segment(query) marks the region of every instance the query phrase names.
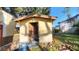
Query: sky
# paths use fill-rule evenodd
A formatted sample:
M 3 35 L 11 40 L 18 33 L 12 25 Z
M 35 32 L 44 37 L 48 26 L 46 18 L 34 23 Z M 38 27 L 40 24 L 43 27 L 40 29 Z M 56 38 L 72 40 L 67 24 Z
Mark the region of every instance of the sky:
M 60 25 L 58 23 L 63 21 L 67 19 L 68 18 L 66 13 L 64 7 L 51 7 L 50 10 L 50 16 L 56 16 L 57 18 L 53 23 L 53 27 L 57 27 L 55 26 Z M 69 11 L 71 16 L 72 17 L 76 15 L 77 13 L 78 15 L 79 9 L 78 7 L 70 7 Z

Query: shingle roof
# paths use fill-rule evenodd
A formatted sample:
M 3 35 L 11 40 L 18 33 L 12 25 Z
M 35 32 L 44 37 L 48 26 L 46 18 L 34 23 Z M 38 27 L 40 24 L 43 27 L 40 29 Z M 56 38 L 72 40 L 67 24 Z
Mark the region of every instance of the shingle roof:
M 67 22 L 65 21 L 70 21 L 71 19 L 71 21 L 76 19 L 75 18 L 79 16 L 79 14 L 76 15 L 68 19 L 61 22 L 59 23 Z

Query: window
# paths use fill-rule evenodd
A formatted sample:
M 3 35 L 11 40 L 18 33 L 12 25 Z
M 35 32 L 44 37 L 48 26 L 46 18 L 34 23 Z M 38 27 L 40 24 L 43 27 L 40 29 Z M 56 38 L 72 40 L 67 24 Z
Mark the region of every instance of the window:
M 16 31 L 19 32 L 20 28 L 20 24 L 18 22 L 16 25 Z

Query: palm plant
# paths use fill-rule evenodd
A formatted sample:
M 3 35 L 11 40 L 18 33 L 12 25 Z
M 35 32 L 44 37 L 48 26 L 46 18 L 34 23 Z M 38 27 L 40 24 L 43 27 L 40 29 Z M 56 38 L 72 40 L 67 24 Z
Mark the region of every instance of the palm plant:
M 9 9 L 7 10 L 7 7 L 3 7 L 3 10 L 7 10 L 7 12 L 11 13 L 11 14 L 13 14 L 13 15 L 18 17 L 18 16 L 23 16 L 23 15 L 32 15 L 32 14 L 39 14 L 40 15 L 40 14 L 49 15 L 49 8 L 48 7 L 8 7 Z M 9 12 L 8 10 L 10 10 Z M 17 15 L 18 15 L 18 16 Z
M 32 7 L 32 14 L 40 14 L 49 15 L 49 8 L 47 7 Z

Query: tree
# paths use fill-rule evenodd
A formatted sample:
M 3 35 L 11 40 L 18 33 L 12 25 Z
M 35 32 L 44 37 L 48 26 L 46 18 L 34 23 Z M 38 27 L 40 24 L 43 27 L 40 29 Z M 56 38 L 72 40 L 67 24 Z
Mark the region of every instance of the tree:
M 78 34 L 79 34 L 79 20 L 77 23 L 72 26 L 75 27 L 76 27 L 75 33 Z
M 47 7 L 3 7 L 2 9 L 12 14 L 17 17 L 21 16 L 26 15 L 39 14 L 49 15 L 49 8 Z M 8 9 L 7 10 L 7 8 L 8 8 Z
M 15 11 L 15 7 L 10 7 L 12 8 L 8 7 L 2 7 L 2 9 L 11 14 L 15 16 L 16 18 L 17 16 L 17 15 Z
M 77 22 L 77 23 L 72 26 L 74 27 L 79 27 L 79 22 Z
M 67 15 L 68 19 L 71 17 L 70 11 L 70 7 L 65 7 L 64 9 L 64 13 Z
M 41 14 L 49 15 L 49 8 L 47 7 L 36 7 L 32 8 L 33 15 L 34 13 Z

